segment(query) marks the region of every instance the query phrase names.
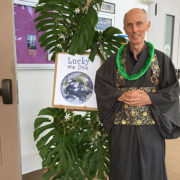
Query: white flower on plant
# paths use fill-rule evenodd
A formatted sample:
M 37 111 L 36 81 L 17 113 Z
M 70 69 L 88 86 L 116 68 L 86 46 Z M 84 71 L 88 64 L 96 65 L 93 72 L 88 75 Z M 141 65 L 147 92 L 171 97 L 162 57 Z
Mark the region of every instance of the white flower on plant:
M 97 148 L 93 151 L 96 152 L 98 149 Z
M 66 19 L 66 21 L 70 24 L 71 23 L 69 19 Z
M 80 10 L 81 9 L 77 8 L 74 10 L 75 14 L 79 14 L 80 12 Z
M 90 117 L 91 113 L 89 112 L 87 112 L 86 115 L 88 117 Z
M 103 145 L 103 148 L 106 149 L 107 149 L 107 147 Z
M 61 49 L 62 47 L 62 45 L 61 44 L 57 44 L 57 47 Z
M 56 18 L 55 21 L 59 22 L 60 20 L 61 22 L 62 18 Z
M 71 115 L 67 113 L 66 113 L 65 117 L 64 117 L 66 121 L 67 121 L 71 119 Z
M 65 40 L 65 36 L 62 34 L 58 36 L 60 37 L 58 38 Z
M 95 138 L 93 137 L 91 137 L 91 141 L 94 142 L 95 142 Z
M 96 136 L 101 136 L 101 132 L 100 131 L 96 133 L 98 135 Z

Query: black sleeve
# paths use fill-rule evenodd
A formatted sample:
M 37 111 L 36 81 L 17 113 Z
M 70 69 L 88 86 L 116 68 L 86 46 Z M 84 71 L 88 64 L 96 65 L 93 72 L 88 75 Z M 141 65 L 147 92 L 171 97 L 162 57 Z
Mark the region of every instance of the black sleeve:
M 157 53 L 159 61 L 160 69 L 160 76 L 159 80 L 160 80 L 159 88 L 161 88 L 156 92 L 158 93 L 149 93 L 149 94 L 152 104 L 157 105 L 168 103 L 175 101 L 176 101 L 179 95 L 179 86 L 178 79 L 177 79 L 174 66 L 170 58 L 168 57 L 164 54 L 159 52 L 160 53 Z
M 178 80 L 176 76 L 175 69 L 172 62 L 164 53 L 158 52 L 157 53 L 157 58 L 159 59 L 160 71 L 160 76 L 159 80 L 160 80 L 159 86 L 159 90 L 155 93 L 149 93 L 152 103 L 150 106 L 150 108 L 153 118 L 154 118 L 163 137 L 168 139 L 180 137 L 180 117 L 179 96 L 179 84 Z
M 115 55 L 107 60 L 103 64 L 97 72 L 96 74 L 95 85 L 95 91 L 96 95 L 97 103 L 100 119 L 103 124 L 106 131 L 110 131 L 111 128 L 113 124 L 114 119 L 114 115 L 118 107 L 121 103 L 117 101 L 117 98 L 121 96 L 122 92 L 118 90 L 115 86 L 115 71 L 116 73 Z

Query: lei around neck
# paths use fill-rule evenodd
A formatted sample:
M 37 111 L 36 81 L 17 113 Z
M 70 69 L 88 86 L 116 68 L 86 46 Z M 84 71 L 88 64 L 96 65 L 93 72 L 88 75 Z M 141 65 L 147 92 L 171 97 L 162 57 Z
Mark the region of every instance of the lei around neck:
M 130 80 L 136 80 L 138 79 L 145 74 L 150 65 L 151 64 L 154 53 L 154 47 L 152 43 L 148 42 L 145 42 L 148 44 L 149 48 L 149 55 L 147 60 L 146 61 L 145 65 L 141 68 L 139 72 L 131 76 L 128 75 L 125 71 L 122 65 L 121 60 L 121 56 L 123 52 L 125 47 L 127 44 L 121 46 L 118 51 L 116 61 L 118 69 L 121 74 L 125 79 Z

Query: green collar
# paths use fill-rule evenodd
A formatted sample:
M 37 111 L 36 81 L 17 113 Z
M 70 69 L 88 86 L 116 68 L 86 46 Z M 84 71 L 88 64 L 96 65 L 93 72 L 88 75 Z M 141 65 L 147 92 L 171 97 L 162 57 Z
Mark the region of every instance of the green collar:
M 121 46 L 118 51 L 116 61 L 118 69 L 121 74 L 125 79 L 130 80 L 136 80 L 145 74 L 151 63 L 153 57 L 154 51 L 154 47 L 152 43 L 148 42 L 145 42 L 148 44 L 149 48 L 149 55 L 148 59 L 147 59 L 145 64 L 138 73 L 131 76 L 130 76 L 127 74 L 122 66 L 121 59 L 122 52 L 123 52 L 125 47 L 127 44 Z

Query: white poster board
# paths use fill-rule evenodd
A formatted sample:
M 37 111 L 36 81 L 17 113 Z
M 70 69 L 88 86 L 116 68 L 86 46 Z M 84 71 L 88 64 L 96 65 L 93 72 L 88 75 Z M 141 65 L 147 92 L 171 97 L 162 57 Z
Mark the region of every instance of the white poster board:
M 56 56 L 55 75 L 54 80 L 54 84 L 53 99 L 52 106 L 54 107 L 78 110 L 97 110 L 96 95 L 95 97 L 94 87 L 95 77 L 97 69 L 99 68 L 101 63 L 100 60 L 99 56 L 95 56 L 93 63 L 89 58 L 88 59 L 89 55 L 88 53 L 81 55 L 73 55 L 75 56 L 65 53 L 58 53 Z

